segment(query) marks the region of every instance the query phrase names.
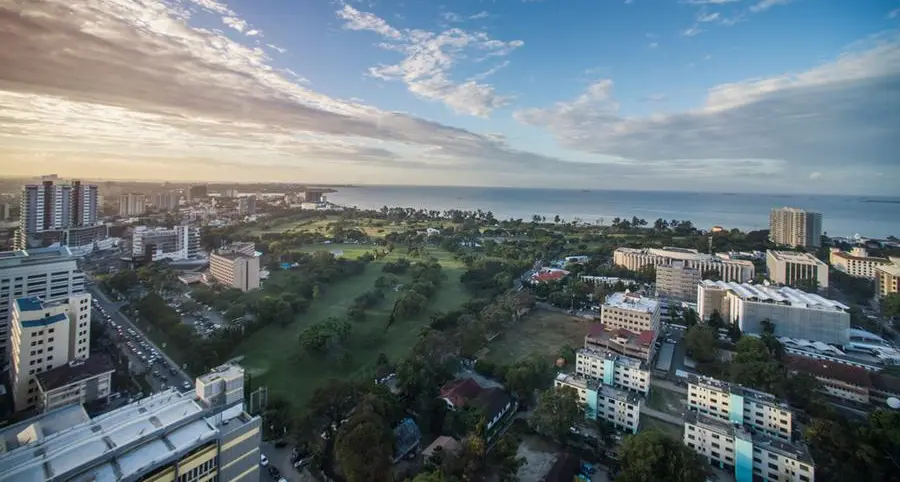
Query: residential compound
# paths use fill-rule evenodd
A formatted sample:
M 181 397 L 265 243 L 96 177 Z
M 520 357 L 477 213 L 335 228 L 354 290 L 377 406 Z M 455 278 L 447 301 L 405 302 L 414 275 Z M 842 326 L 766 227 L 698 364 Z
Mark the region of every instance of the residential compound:
M 697 250 L 671 247 L 665 247 L 660 249 L 656 248 L 637 249 L 633 248 L 619 248 L 615 250 L 613 258 L 615 265 L 624 267 L 633 271 L 638 271 L 645 266 L 651 265 L 659 269 L 660 266 L 669 266 L 678 262 L 683 267 L 697 270 L 702 273 L 706 271 L 716 271 L 723 280 L 743 282 L 751 280 L 755 277 L 755 268 L 751 261 L 731 259 L 727 259 L 717 256 L 701 253 Z
M 900 281 L 900 257 L 890 257 L 891 264 L 876 266 L 875 279 L 875 290 L 876 296 L 883 297 L 891 294 L 898 293 L 898 281 Z
M 91 296 L 86 293 L 72 295 L 64 300 L 44 302 L 38 297 L 25 297 L 16 299 L 10 320 L 11 333 L 10 340 L 10 357 L 11 361 L 10 382 L 12 390 L 15 410 L 20 411 L 38 408 L 40 399 L 37 375 L 65 365 L 72 361 L 87 359 L 89 355 Z
M 600 381 L 606 385 L 646 395 L 650 388 L 650 373 L 647 363 L 638 359 L 620 355 L 610 351 L 587 348 L 581 348 L 576 353 L 576 362 L 575 373 L 582 377 Z
M 876 277 L 876 268 L 892 264 L 890 259 L 878 257 L 871 257 L 865 248 L 855 247 L 849 253 L 833 247 L 830 251 L 829 261 L 832 267 L 836 269 L 852 276 L 874 280 Z
M 707 280 L 703 280 L 698 287 L 697 304 L 700 318 L 706 320 L 717 310 L 725 321 L 736 323 L 743 333 L 759 334 L 763 332 L 762 320 L 769 320 L 773 323 L 776 336 L 815 341 L 844 346 L 849 342 L 850 317 L 849 307 L 841 303 L 785 286 L 781 287 Z
M 660 297 L 692 302 L 696 300 L 697 294 L 697 287 L 702 278 L 702 274 L 699 269 L 687 267 L 683 261 L 674 262 L 670 265 L 661 265 L 656 267 L 656 295 Z
M 16 299 L 24 297 L 39 297 L 45 302 L 68 299 L 70 296 L 85 292 L 85 276 L 78 268 L 76 258 L 67 247 L 58 247 L 4 252 L 0 252 L 0 362 L 4 363 L 8 360 L 10 332 L 10 319 Z
M 182 260 L 203 258 L 205 254 L 201 251 L 200 242 L 200 228 L 188 225 L 179 225 L 172 228 L 155 228 L 144 226 L 135 227 L 132 234 L 132 255 L 155 261 L 166 259 L 177 261 Z
M 706 377 L 690 376 L 689 380 L 688 403 L 690 410 L 685 416 L 683 439 L 685 444 L 715 465 L 733 471 L 738 482 L 757 480 L 809 482 L 814 480 L 814 463 L 803 442 L 792 442 L 793 414 L 786 404 L 779 402 L 773 395 Z
M 93 243 L 105 235 L 105 226 L 98 226 L 98 193 L 96 185 L 84 185 L 77 180 L 67 184 L 55 184 L 53 179 L 48 177 L 39 185 L 30 184 L 24 186 L 20 203 L 21 213 L 14 244 L 16 249 L 38 248 L 57 243 L 66 244 L 70 246 L 80 246 Z
M 632 393 L 603 384 L 599 381 L 577 376 L 559 373 L 554 382 L 555 389 L 571 388 L 578 394 L 579 402 L 584 409 L 586 418 L 593 420 L 601 419 L 612 423 L 616 428 L 633 433 L 637 432 L 640 422 L 641 398 Z
M 811 254 L 807 253 L 768 250 L 766 254 L 766 263 L 768 278 L 778 284 L 793 286 L 800 282 L 815 281 L 818 289 L 827 289 L 829 284 L 828 271 L 828 265 Z
M 795 208 L 785 207 L 770 210 L 770 229 L 769 238 L 774 244 L 795 247 L 817 248 L 821 246 L 822 228 L 822 214 Z
M 261 253 L 257 252 L 253 243 L 235 243 L 227 247 L 211 252 L 209 273 L 216 282 L 246 292 L 260 287 L 260 259 Z
M 215 370 L 209 382 L 198 383 L 196 392 L 180 393 L 173 389 L 160 392 L 110 412 L 90 418 L 81 405 L 69 405 L 4 429 L 0 433 L 0 481 L 37 482 L 60 480 L 108 482 L 118 481 L 179 482 L 220 481 L 255 482 L 259 479 L 260 418 L 248 415 L 243 408 L 243 376 L 241 368 L 226 366 Z

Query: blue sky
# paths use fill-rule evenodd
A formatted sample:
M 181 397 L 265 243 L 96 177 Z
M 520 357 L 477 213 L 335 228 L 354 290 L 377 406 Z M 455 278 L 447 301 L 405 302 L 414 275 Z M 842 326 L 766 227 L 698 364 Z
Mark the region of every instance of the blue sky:
M 261 0 L 88 0 L 80 2 L 45 0 L 0 8 L 0 23 L 10 48 L 0 48 L 0 101 L 0 158 L 13 174 L 38 174 L 50 170 L 69 175 L 180 180 L 533 186 L 722 191 L 898 194 L 900 174 L 900 0 L 854 2 L 831 0 L 461 0 L 434 2 L 383 0 L 303 1 Z

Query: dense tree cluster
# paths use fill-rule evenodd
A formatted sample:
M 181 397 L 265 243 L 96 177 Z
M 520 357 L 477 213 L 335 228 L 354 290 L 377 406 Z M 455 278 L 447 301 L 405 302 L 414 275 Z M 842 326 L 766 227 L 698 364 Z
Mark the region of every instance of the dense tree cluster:
M 620 448 L 621 471 L 616 478 L 616 482 L 640 482 L 655 481 L 680 482 L 705 482 L 713 475 L 708 463 L 700 456 L 677 439 L 672 438 L 656 430 L 645 430 L 634 435 L 626 437 Z

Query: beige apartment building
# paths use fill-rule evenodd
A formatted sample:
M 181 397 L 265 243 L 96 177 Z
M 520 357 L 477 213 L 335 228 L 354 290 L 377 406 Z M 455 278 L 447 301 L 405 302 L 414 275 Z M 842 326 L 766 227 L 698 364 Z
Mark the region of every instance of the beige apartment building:
M 601 308 L 601 323 L 605 326 L 611 328 L 620 328 L 638 334 L 648 331 L 658 332 L 660 321 L 660 304 L 658 300 L 634 293 L 624 292 L 610 294 Z
M 661 265 L 656 267 L 656 294 L 660 297 L 693 302 L 697 299 L 697 286 L 702 278 L 701 270 L 688 267 L 682 262 L 677 262 L 670 265 Z
M 838 270 L 855 277 L 870 279 L 876 279 L 876 269 L 880 266 L 890 265 L 891 261 L 887 258 L 875 257 L 869 256 L 866 248 L 855 247 L 849 253 L 833 247 L 830 252 L 829 259 L 831 266 Z
M 892 263 L 876 267 L 875 280 L 876 289 L 875 292 L 877 297 L 883 297 L 892 294 L 898 293 L 898 281 L 900 281 L 900 258 L 896 257 L 889 258 Z
M 693 249 L 671 247 L 657 248 L 646 248 L 640 249 L 623 247 L 615 250 L 613 257 L 614 264 L 634 271 L 638 271 L 645 266 L 651 265 L 657 268 L 680 263 L 685 267 L 701 271 L 717 271 L 723 280 L 743 282 L 751 280 L 755 277 L 755 269 L 752 261 L 728 259 L 703 253 Z
M 650 373 L 648 365 L 641 360 L 617 354 L 611 351 L 588 348 L 581 348 L 576 353 L 576 362 L 575 373 L 580 376 L 600 381 L 604 384 L 646 395 L 650 387 Z
M 768 250 L 766 254 L 766 265 L 769 279 L 779 284 L 792 286 L 799 282 L 806 280 L 816 280 L 819 289 L 823 290 L 828 288 L 829 283 L 828 270 L 828 265 L 811 254 L 797 252 Z
M 214 280 L 221 284 L 239 289 L 244 292 L 260 288 L 260 258 L 253 243 L 235 243 L 227 247 L 214 251 L 210 256 L 210 264 L 209 273 Z
M 688 405 L 690 409 L 702 415 L 739 425 L 746 425 L 771 437 L 791 441 L 793 414 L 786 404 L 780 402 L 772 395 L 708 377 L 692 376 L 689 378 Z
M 770 210 L 770 232 L 769 237 L 772 242 L 779 245 L 795 247 L 817 248 L 821 246 L 822 228 L 822 214 L 795 208 L 785 207 Z
M 91 297 L 87 293 L 69 296 L 66 300 L 46 302 L 37 297 L 18 298 L 14 304 L 10 322 L 12 335 L 10 339 L 11 353 L 11 365 L 10 378 L 13 395 L 15 410 L 19 411 L 37 408 L 41 399 L 37 375 L 65 365 L 74 360 L 86 359 L 89 355 Z

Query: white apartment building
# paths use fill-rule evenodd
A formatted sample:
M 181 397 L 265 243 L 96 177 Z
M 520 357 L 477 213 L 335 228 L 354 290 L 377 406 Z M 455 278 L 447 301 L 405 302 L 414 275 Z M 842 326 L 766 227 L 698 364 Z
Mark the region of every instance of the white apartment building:
M 76 180 L 66 184 L 55 184 L 54 179 L 48 178 L 39 185 L 24 185 L 20 202 L 20 218 L 15 240 L 15 249 L 22 250 L 33 247 L 40 248 L 46 242 L 62 241 L 64 237 L 63 230 L 91 226 L 97 223 L 99 209 L 97 185 L 84 185 Z
M 875 292 L 877 297 L 883 297 L 894 293 L 898 293 L 898 284 L 900 284 L 900 258 L 896 257 L 890 257 L 891 263 L 886 265 L 878 266 L 876 272 L 875 282 L 876 288 Z
M 822 226 L 822 214 L 795 208 L 785 207 L 770 210 L 770 231 L 769 238 L 774 244 L 796 247 L 816 248 L 821 246 Z
M 766 254 L 767 277 L 778 284 L 794 286 L 798 282 L 806 280 L 816 280 L 819 290 L 827 289 L 829 283 L 828 270 L 828 265 L 811 254 L 797 252 L 768 250 Z
M 752 262 L 744 260 L 728 259 L 703 253 L 693 249 L 670 247 L 662 248 L 646 248 L 642 249 L 628 248 L 617 248 L 614 253 L 613 260 L 615 265 L 624 267 L 633 271 L 639 271 L 643 266 L 651 265 L 656 267 L 667 266 L 680 262 L 684 267 L 701 271 L 717 271 L 723 280 L 745 282 L 753 279 L 755 275 L 755 268 Z
M 179 191 L 164 191 L 162 192 L 158 192 L 154 194 L 154 207 L 160 211 L 174 211 L 178 209 L 180 196 Z
M 178 225 L 171 229 L 167 228 L 153 228 L 145 226 L 135 227 L 132 234 L 132 255 L 136 257 L 149 256 L 152 262 L 167 259 L 175 261 L 191 259 L 202 258 L 203 254 L 200 248 L 200 227 L 186 225 Z
M 870 256 L 865 248 L 855 247 L 849 253 L 833 247 L 830 252 L 829 259 L 830 264 L 836 269 L 852 276 L 874 280 L 876 277 L 876 268 L 892 264 L 890 259 Z
M 780 287 L 761 285 L 730 283 L 719 281 L 703 280 L 698 287 L 698 314 L 702 320 L 708 320 L 713 311 L 718 311 L 726 322 L 737 323 L 742 332 L 750 334 L 762 334 L 762 322 L 767 319 L 774 324 L 775 336 L 815 341 L 844 346 L 849 342 L 850 317 L 849 307 L 839 302 L 827 299 L 823 297 L 785 286 Z
M 254 243 L 235 243 L 227 247 L 214 251 L 210 256 L 210 262 L 209 273 L 215 281 L 224 285 L 236 288 L 246 292 L 260 287 L 260 254 L 255 251 Z
M 575 373 L 580 376 L 600 381 L 604 384 L 646 395 L 650 387 L 650 372 L 647 364 L 637 359 L 624 356 L 609 351 L 583 348 L 576 351 L 576 364 Z
M 146 198 L 143 194 L 131 193 L 119 195 L 119 215 L 125 217 L 142 216 L 146 210 Z
M 636 434 L 640 423 L 641 399 L 632 393 L 601 384 L 600 382 L 577 376 L 559 373 L 554 382 L 554 387 L 558 389 L 567 387 L 575 390 L 578 395 L 580 404 L 584 409 L 585 417 L 593 420 L 602 419 L 612 423 L 616 428 Z
M 695 301 L 697 296 L 697 286 L 702 278 L 702 272 L 698 269 L 687 267 L 684 262 L 680 261 L 667 265 L 661 265 L 656 267 L 656 295 L 660 297 L 686 301 Z
M 608 296 L 601 308 L 601 323 L 607 327 L 624 329 L 634 333 L 642 333 L 646 331 L 658 332 L 660 320 L 660 304 L 658 300 L 641 296 L 635 293 L 619 292 Z
M 770 437 L 747 429 L 739 425 L 735 426 L 723 421 L 696 413 L 690 412 L 685 415 L 683 439 L 684 444 L 705 458 L 713 465 L 732 472 L 738 481 L 756 481 L 815 482 L 815 465 L 806 445 L 801 442 L 788 442 Z
M 10 340 L 11 366 L 10 379 L 16 411 L 37 408 L 40 398 L 36 375 L 67 364 L 72 360 L 85 359 L 89 357 L 91 296 L 86 293 L 69 296 L 65 301 L 44 302 L 39 297 L 25 297 L 16 299 L 11 318 L 11 335 Z
M 85 275 L 78 269 L 77 259 L 67 247 L 46 248 L 18 251 L 0 252 L 0 365 L 8 361 L 10 332 L 10 319 L 15 299 L 23 297 L 37 296 L 47 302 L 66 299 L 71 295 L 85 292 Z
M 689 376 L 688 405 L 690 409 L 703 415 L 739 425 L 746 425 L 771 437 L 791 441 L 793 423 L 793 414 L 787 404 L 781 403 L 772 395 L 708 377 Z

